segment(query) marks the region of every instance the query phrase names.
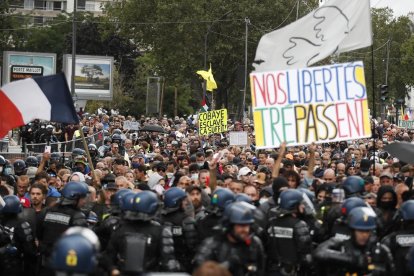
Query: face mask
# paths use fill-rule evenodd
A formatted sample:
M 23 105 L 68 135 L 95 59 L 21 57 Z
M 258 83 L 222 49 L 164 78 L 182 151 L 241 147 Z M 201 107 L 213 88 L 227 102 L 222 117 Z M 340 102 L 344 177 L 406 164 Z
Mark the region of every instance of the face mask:
M 268 201 L 268 198 L 263 198 L 265 197 L 262 198 L 261 197 L 259 201 L 260 205 L 261 205 Z
M 359 172 L 361 173 L 361 176 L 368 176 L 369 175 L 369 171 L 363 172 L 364 171 Z
M 200 167 L 200 168 L 204 166 L 204 162 L 197 162 L 198 167 Z
M 198 174 L 191 174 L 191 179 L 194 180 L 198 180 Z
M 167 178 L 170 179 L 172 178 L 174 174 L 172 173 L 166 173 Z
M 0 173 L 4 172 L 3 171 L 3 166 L 1 166 L 0 169 Z
M 395 208 L 395 203 L 393 201 L 389 201 L 385 202 L 381 201 L 380 204 L 379 208 L 380 207 L 384 209 L 389 210 Z

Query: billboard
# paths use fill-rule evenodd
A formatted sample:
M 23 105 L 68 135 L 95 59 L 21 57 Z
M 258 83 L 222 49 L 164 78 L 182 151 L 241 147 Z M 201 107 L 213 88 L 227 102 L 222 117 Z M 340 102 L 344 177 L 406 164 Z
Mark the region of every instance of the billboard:
M 113 57 L 99 56 L 92 56 L 76 55 L 75 76 L 75 92 L 78 100 L 112 100 L 113 72 Z M 72 55 L 64 55 L 63 62 L 64 62 L 63 69 L 67 78 L 68 83 L 71 90 L 72 66 Z
M 20 52 L 15 52 L 5 51 L 3 54 L 3 85 L 10 82 L 17 80 L 39 76 L 44 76 L 56 74 L 56 54 L 48 53 Z
M 250 75 L 254 121 L 256 138 L 256 144 L 258 148 L 277 148 L 285 140 L 289 146 L 304 145 L 314 142 L 331 142 L 371 137 L 371 132 L 363 63 L 358 61 L 353 63 L 335 64 L 324 66 L 290 70 L 263 72 L 258 73 L 254 72 Z

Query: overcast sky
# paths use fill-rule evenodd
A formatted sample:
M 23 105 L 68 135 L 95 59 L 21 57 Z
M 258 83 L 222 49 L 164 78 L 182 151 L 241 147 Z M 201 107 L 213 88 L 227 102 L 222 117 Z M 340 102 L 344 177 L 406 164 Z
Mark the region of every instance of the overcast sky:
M 406 15 L 410 12 L 414 12 L 414 0 L 371 0 L 371 6 L 376 8 L 389 7 L 394 10 L 394 16 L 397 16 Z

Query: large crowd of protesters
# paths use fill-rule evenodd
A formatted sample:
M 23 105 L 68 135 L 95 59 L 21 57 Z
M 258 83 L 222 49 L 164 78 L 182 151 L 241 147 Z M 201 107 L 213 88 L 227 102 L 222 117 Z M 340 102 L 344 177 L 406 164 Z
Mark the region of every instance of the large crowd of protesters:
M 12 275 L 52 275 L 56 270 L 98 275 L 142 275 L 137 272 L 161 271 L 194 273 L 194 275 L 366 275 L 411 275 L 414 264 L 414 254 L 410 250 L 414 243 L 414 194 L 412 190 L 414 166 L 401 161 L 383 149 L 388 143 L 414 141 L 414 132 L 383 121 L 372 125 L 373 138 L 298 146 L 290 146 L 283 143 L 277 149 L 256 150 L 254 126 L 251 120 L 228 120 L 228 132 L 202 136 L 198 135 L 197 116 L 166 118 L 124 116 L 113 110 L 110 114 L 100 109 L 96 114 L 80 113 L 80 126 L 38 122 L 34 122 L 20 129 L 20 139 L 26 151 L 34 154 L 24 159 L 8 160 L 0 155 L 1 195 L 5 204 L 0 204 L 0 224 L 6 233 L 11 216 L 20 222 L 25 222 L 22 234 L 16 234 L 7 242 L 0 238 L 0 246 L 9 247 L 11 242 L 18 252 L 12 255 L 0 248 L 0 270 Z M 76 235 L 66 233 L 77 225 L 94 231 L 101 246 L 92 253 L 99 257 L 93 268 L 74 270 L 80 262 L 68 261 L 69 254 L 63 253 L 66 262 L 58 260 L 64 239 Z M 154 247 L 136 242 L 132 247 L 120 241 L 131 232 L 150 234 L 162 250 L 155 254 Z M 230 145 L 229 131 L 245 131 L 248 137 L 248 145 Z M 140 245 L 148 248 L 134 251 L 138 264 L 141 252 L 146 255 L 144 264 L 134 266 L 130 251 Z M 152 199 L 153 194 L 158 205 L 154 210 L 149 210 L 151 203 L 146 204 L 144 209 L 139 209 L 138 202 Z M 164 231 L 157 235 L 158 227 L 165 228 L 171 226 L 170 252 Z M 138 123 L 141 130 L 124 129 L 125 121 Z M 70 221 L 63 225 L 59 214 L 69 214 Z M 74 219 L 77 214 L 64 211 L 68 205 L 83 216 Z M 70 261 L 81 257 L 74 247 Z M 88 152 L 84 149 L 80 131 L 85 135 Z M 153 223 L 150 231 L 140 223 Z M 19 208 L 8 208 L 17 199 Z M 118 218 L 109 228 L 110 218 Z M 73 188 L 77 193 L 68 194 Z

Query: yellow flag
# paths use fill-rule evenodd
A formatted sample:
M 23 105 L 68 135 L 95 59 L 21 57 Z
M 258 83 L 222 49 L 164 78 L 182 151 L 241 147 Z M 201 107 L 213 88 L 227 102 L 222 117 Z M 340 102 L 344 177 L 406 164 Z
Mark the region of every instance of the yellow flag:
M 214 77 L 212 73 L 211 65 L 210 63 L 210 67 L 208 71 L 202 70 L 197 71 L 197 74 L 201 76 L 204 80 L 206 80 L 207 85 L 206 86 L 206 90 L 211 92 L 215 89 L 217 89 L 217 85 L 214 79 Z

